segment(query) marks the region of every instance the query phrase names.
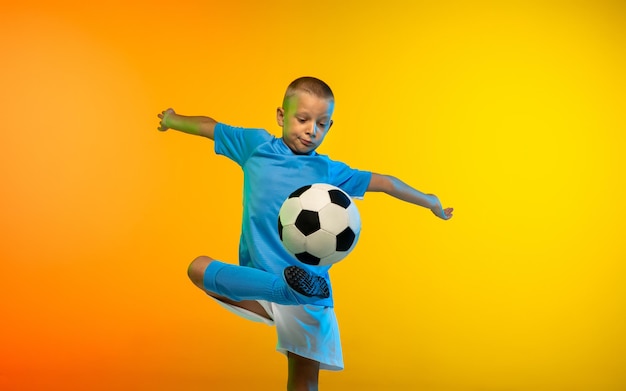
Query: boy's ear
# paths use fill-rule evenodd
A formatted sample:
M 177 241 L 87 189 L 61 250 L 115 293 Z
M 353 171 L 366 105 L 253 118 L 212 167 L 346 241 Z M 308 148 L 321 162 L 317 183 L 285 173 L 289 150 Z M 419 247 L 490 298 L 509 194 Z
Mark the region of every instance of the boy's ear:
M 283 108 L 279 107 L 278 106 L 276 116 L 278 125 L 281 127 L 285 126 L 284 125 L 284 114 L 285 112 Z
M 334 120 L 330 120 L 329 127 L 328 125 L 328 129 L 329 131 L 332 126 L 334 122 L 332 121 Z

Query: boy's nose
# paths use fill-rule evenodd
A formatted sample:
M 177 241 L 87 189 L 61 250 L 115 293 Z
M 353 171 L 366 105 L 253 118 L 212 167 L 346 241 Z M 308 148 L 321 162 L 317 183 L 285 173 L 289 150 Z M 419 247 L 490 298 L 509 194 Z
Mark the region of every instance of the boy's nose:
M 315 124 L 313 124 L 310 130 L 310 135 L 313 137 L 315 137 L 318 131 L 317 125 Z

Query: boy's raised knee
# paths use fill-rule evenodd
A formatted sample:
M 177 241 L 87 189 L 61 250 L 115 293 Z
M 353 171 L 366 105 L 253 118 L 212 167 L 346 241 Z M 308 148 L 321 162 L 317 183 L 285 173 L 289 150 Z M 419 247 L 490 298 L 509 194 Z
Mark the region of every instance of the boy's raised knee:
M 193 260 L 190 264 L 188 268 L 188 275 L 191 281 L 197 286 L 201 289 L 204 289 L 204 277 L 207 266 L 214 260 L 207 256 L 199 256 Z

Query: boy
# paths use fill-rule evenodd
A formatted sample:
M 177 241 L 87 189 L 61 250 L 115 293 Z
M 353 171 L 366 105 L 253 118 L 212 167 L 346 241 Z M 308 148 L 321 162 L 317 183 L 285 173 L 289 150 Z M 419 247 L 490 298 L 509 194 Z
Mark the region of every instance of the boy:
M 436 195 L 422 193 L 394 177 L 354 169 L 316 153 L 316 149 L 322 142 L 333 124 L 334 96 L 327 84 L 313 77 L 303 77 L 293 81 L 288 87 L 281 107 L 277 109 L 277 123 L 283 130 L 282 138 L 276 138 L 264 130 L 235 128 L 218 122 L 208 117 L 178 115 L 170 108 L 159 114 L 161 131 L 172 129 L 208 138 L 215 141 L 215 152 L 233 160 L 241 166 L 244 173 L 243 218 L 239 254 L 239 266 L 226 264 L 206 256 L 197 257 L 189 266 L 188 274 L 193 283 L 223 306 L 245 317 L 276 326 L 278 337 L 277 349 L 288 356 L 288 390 L 318 390 L 319 369 L 342 370 L 343 363 L 339 333 L 333 307 L 332 292 L 328 277 L 329 266 L 324 267 L 304 265 L 288 254 L 281 244 L 277 230 L 277 216 L 282 203 L 290 193 L 304 185 L 323 182 L 340 187 L 352 197 L 362 197 L 365 192 L 384 192 L 394 197 L 429 209 L 438 217 L 446 220 L 452 217 L 452 208 L 443 209 Z

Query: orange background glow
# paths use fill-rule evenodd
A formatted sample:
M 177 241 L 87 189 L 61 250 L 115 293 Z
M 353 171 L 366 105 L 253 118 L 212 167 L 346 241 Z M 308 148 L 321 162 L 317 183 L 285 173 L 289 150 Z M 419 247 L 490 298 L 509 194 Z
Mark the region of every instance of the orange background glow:
M 320 152 L 359 168 L 394 175 L 423 191 L 435 193 L 456 212 L 452 221 L 439 221 L 426 210 L 375 193 L 358 202 L 364 224 L 360 242 L 350 257 L 332 269 L 336 305 L 343 341 L 346 369 L 338 373 L 322 372 L 321 390 L 525 391 L 623 391 L 626 387 L 626 206 L 626 118 L 626 7 L 622 1 L 388 1 L 349 6 L 337 1 L 266 1 L 90 2 L 27 0 L 4 5 L 0 18 L 1 88 L 0 191 L 0 390 L 284 390 L 287 360 L 275 351 L 274 329 L 237 318 L 211 302 L 186 279 L 186 266 L 201 253 L 236 263 L 241 197 L 241 173 L 234 163 L 213 154 L 211 141 L 173 132 L 159 133 L 157 113 L 169 107 L 188 115 L 208 115 L 232 125 L 262 127 L 279 136 L 274 114 L 288 83 L 299 75 L 314 75 L 328 82 L 336 94 L 335 124 Z

